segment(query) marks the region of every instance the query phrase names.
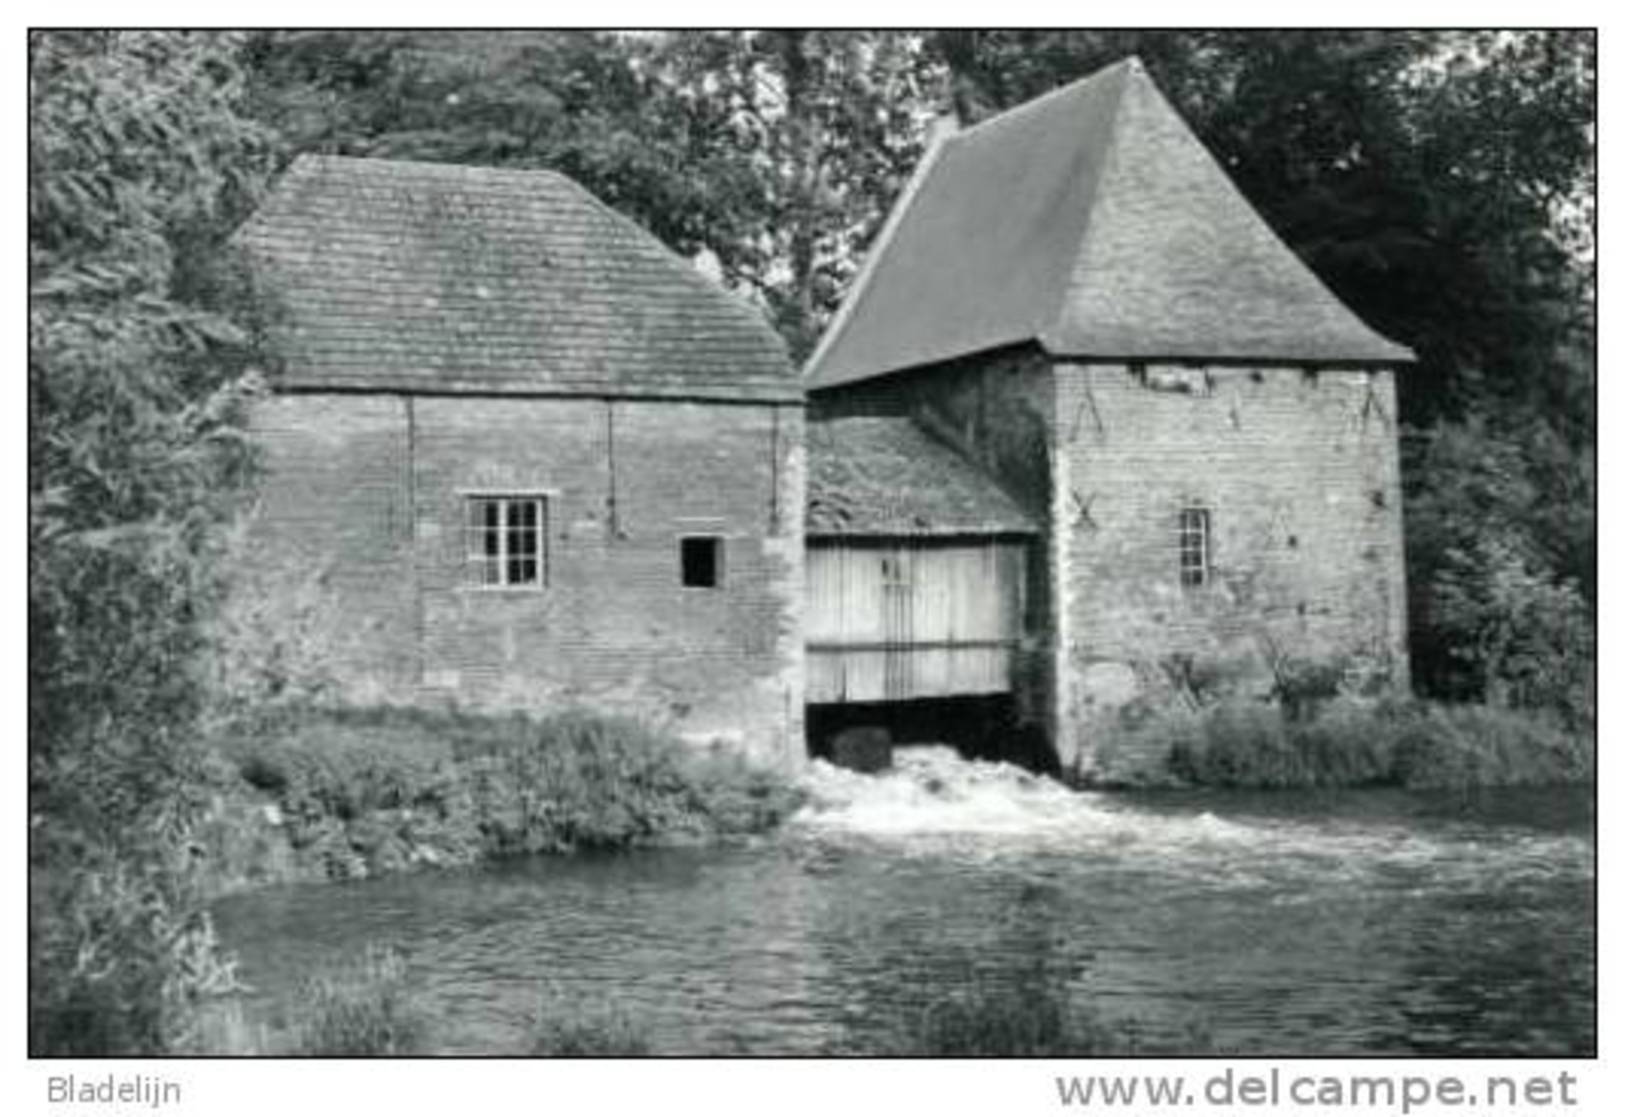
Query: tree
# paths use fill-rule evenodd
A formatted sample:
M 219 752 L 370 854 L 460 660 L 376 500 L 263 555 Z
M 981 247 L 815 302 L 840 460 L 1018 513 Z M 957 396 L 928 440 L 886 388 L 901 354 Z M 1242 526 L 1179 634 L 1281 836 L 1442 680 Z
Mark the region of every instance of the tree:
M 670 35 L 659 41 L 652 55 L 666 93 L 662 113 L 665 128 L 688 136 L 687 160 L 720 183 L 732 184 L 724 193 L 735 213 L 727 228 L 711 223 L 707 246 L 718 258 L 725 277 L 760 296 L 798 361 L 806 355 L 855 273 L 858 259 L 918 160 L 944 74 L 922 51 L 917 37 L 892 33 L 784 30 Z
M 252 336 L 226 313 L 236 290 L 218 266 L 221 241 L 247 210 L 270 167 L 271 136 L 241 117 L 242 74 L 232 36 L 137 32 L 48 32 L 31 37 L 29 404 L 30 410 L 30 752 L 31 864 L 40 877 L 31 918 L 31 1045 L 38 1053 L 162 1051 L 185 1025 L 187 1008 L 219 975 L 206 916 L 190 887 L 185 845 L 203 785 L 191 726 L 202 698 L 196 681 L 201 624 L 218 588 L 209 550 L 249 464 L 237 431 L 242 393 L 237 377 L 253 359 Z

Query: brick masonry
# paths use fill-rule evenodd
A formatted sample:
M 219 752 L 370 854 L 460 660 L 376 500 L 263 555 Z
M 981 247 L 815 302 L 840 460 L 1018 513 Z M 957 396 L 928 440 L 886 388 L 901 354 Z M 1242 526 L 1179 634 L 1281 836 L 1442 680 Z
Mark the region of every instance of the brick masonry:
M 813 407 L 821 414 L 911 414 L 981 463 L 1047 530 L 1029 566 L 1029 674 L 1020 699 L 1029 715 L 1046 726 L 1064 765 L 1087 770 L 1101 732 L 1124 703 L 1155 689 L 1180 669 L 1216 670 L 1241 687 L 1267 688 L 1271 656 L 1339 660 L 1402 689 L 1408 685 L 1403 554 L 1394 384 L 1392 372 L 1284 367 L 1051 363 L 1035 346 L 1021 346 L 815 393 Z M 1212 523 L 1211 582 L 1202 588 L 1180 584 L 1178 518 L 1185 507 L 1205 507 Z
M 1402 688 L 1408 685 L 1404 574 L 1395 394 L 1391 371 L 1061 364 L 1056 368 L 1055 497 L 1053 513 L 1059 643 L 1057 714 L 1062 756 L 1087 767 L 1093 727 L 1135 687 L 1158 682 L 1180 658 L 1263 684 L 1273 655 L 1313 660 L 1347 659 L 1353 667 Z M 1186 507 L 1206 507 L 1211 515 L 1211 581 L 1201 588 L 1180 585 L 1178 519 Z
M 801 611 L 803 595 L 804 417 L 800 405 L 669 400 L 315 393 L 282 395 L 266 402 L 255 419 L 268 469 L 256 530 L 267 563 L 324 570 L 334 626 L 349 635 L 337 670 L 352 698 L 406 702 L 451 701 L 478 706 L 542 710 L 573 704 L 644 717 L 696 741 L 723 739 L 765 759 L 795 763 L 803 756 Z M 475 586 L 465 570 L 464 506 L 470 494 L 540 494 L 546 498 L 546 586 L 502 588 Z M 723 538 L 723 578 L 719 589 L 682 587 L 678 540 L 690 534 Z
M 698 740 L 727 739 L 764 758 L 794 762 L 803 756 L 804 416 L 799 405 L 631 399 L 312 393 L 275 396 L 255 416 L 268 467 L 255 536 L 267 564 L 322 574 L 332 626 L 346 637 L 337 670 L 357 699 L 545 709 L 573 703 L 645 717 Z M 1270 656 L 1343 660 L 1400 688 L 1408 684 L 1394 377 L 1386 370 L 1052 363 L 1030 345 L 819 393 L 814 406 L 824 414 L 911 414 L 980 463 L 1047 531 L 1031 557 L 1022 709 L 1048 729 L 1063 763 L 1087 769 L 1098 735 L 1123 703 L 1149 691 L 1181 665 L 1216 669 L 1246 685 L 1266 686 Z M 537 589 L 472 586 L 464 565 L 464 500 L 479 493 L 545 496 L 547 584 Z M 1213 524 L 1210 584 L 1186 588 L 1179 579 L 1179 511 L 1205 507 Z M 725 540 L 722 588 L 681 587 L 678 540 L 691 533 Z

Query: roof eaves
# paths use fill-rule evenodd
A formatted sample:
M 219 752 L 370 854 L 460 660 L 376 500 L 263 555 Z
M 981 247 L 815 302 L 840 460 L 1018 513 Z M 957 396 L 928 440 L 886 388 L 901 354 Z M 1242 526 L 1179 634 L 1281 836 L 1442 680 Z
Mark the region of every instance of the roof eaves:
M 1336 355 L 1270 352 L 1219 354 L 1197 349 L 1184 352 L 1113 352 L 1068 344 L 1053 337 L 1035 339 L 1046 355 L 1054 360 L 1098 365 L 1156 364 L 1210 365 L 1217 367 L 1265 367 L 1281 365 L 1331 369 L 1336 368 L 1367 369 L 1393 366 L 1400 363 L 1415 363 L 1418 359 L 1410 348 L 1374 334 L 1393 350 L 1385 355 L 1374 354 L 1355 357 Z
M 658 383 L 646 379 L 600 380 L 581 378 L 526 379 L 475 376 L 447 377 L 436 373 L 386 375 L 321 371 L 283 372 L 271 376 L 272 388 L 288 393 L 319 393 L 324 392 L 447 395 L 481 395 L 507 397 L 596 397 L 709 400 L 772 403 L 805 404 L 805 394 L 797 382 L 765 376 L 729 381 L 693 381 L 678 379 Z
M 906 363 L 892 364 L 868 370 L 856 370 L 806 385 L 806 389 L 810 394 L 868 380 L 875 379 L 946 362 L 959 360 L 1039 341 L 1037 333 L 1031 330 L 1022 330 L 1011 335 L 989 338 L 986 344 L 974 349 L 946 346 L 936 349 L 922 348 L 913 353 Z

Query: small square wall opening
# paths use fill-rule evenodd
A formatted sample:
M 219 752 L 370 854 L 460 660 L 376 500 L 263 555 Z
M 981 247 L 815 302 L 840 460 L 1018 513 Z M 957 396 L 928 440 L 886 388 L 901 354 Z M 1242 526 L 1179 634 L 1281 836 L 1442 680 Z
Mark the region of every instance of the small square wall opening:
M 722 585 L 723 569 L 723 540 L 716 536 L 688 536 L 680 540 L 682 586 L 692 588 L 714 588 Z

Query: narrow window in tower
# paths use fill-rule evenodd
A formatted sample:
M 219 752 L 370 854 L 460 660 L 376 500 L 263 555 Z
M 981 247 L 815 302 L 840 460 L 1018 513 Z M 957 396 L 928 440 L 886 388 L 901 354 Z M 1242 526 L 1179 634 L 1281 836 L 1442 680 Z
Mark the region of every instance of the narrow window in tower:
M 1181 585 L 1188 588 L 1205 587 L 1211 581 L 1211 515 L 1209 509 L 1198 507 L 1188 507 L 1181 510 L 1179 517 L 1179 565 Z

